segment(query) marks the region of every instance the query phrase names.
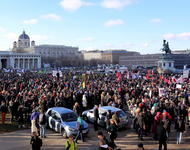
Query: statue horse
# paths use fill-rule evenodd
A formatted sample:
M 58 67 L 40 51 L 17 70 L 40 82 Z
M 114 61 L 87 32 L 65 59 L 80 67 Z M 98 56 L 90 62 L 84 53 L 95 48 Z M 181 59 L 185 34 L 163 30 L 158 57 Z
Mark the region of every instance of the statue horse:
M 166 53 L 164 54 L 171 54 L 171 51 L 169 47 L 169 42 L 166 42 L 166 40 L 163 40 L 163 48 L 160 50 Z

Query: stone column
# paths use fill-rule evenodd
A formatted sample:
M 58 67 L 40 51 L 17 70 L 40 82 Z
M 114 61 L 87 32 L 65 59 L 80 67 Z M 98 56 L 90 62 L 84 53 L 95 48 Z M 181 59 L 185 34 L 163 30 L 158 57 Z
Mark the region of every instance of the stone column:
M 17 69 L 20 69 L 20 58 L 18 58 L 18 62 Z
M 34 69 L 34 59 L 31 59 L 31 69 Z
M 23 64 L 21 65 L 23 65 L 22 69 L 26 69 L 24 68 L 25 60 L 23 57 Z
M 33 59 L 33 69 L 35 69 L 35 59 Z
M 27 69 L 28 69 L 28 60 L 29 59 L 25 58 L 25 63 L 24 68 Z
M 14 69 L 16 69 L 16 58 L 14 58 Z
M 37 60 L 37 69 L 40 69 L 41 67 L 41 57 L 38 57 Z
M 14 57 L 10 57 L 10 64 L 9 68 L 14 69 L 14 65 L 15 61 Z
M 31 69 L 29 67 L 29 63 L 30 59 L 26 59 L 28 60 L 27 67 L 27 69 Z

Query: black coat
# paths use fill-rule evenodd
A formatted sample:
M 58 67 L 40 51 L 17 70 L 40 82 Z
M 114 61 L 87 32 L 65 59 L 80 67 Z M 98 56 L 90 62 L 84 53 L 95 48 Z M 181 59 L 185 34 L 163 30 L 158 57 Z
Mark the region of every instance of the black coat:
M 99 116 L 99 113 L 98 108 L 95 108 L 94 111 L 94 119 L 97 120 L 98 120 Z
M 143 129 L 144 129 L 145 125 L 145 116 L 144 115 L 140 115 L 140 117 L 139 115 L 137 119 L 139 127 Z
M 30 144 L 32 144 L 32 150 L 40 150 L 42 145 L 42 140 L 38 137 L 36 137 L 32 136 L 31 139 Z
M 175 124 L 175 128 L 177 132 L 184 132 L 185 130 L 185 124 L 184 119 L 179 119 L 177 120 L 176 120 Z
M 162 122 L 161 122 L 158 127 L 157 130 L 158 140 L 161 141 L 167 141 L 167 137 L 166 130 L 164 127 Z
M 117 127 L 115 125 L 111 124 L 108 129 L 108 131 L 110 134 L 110 139 L 116 139 L 117 137 Z

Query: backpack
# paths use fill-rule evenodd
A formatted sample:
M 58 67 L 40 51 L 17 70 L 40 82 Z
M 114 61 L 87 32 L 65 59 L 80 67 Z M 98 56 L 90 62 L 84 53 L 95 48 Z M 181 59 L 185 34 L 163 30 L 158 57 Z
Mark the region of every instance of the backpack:
M 38 143 L 40 147 L 43 145 L 42 139 L 39 138 L 38 141 L 40 143 Z

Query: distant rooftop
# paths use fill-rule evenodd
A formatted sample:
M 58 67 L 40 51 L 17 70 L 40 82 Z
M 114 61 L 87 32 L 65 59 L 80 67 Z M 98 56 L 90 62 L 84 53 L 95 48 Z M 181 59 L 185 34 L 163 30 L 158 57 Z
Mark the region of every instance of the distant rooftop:
M 83 53 L 101 53 L 99 52 L 104 53 L 140 53 L 135 51 L 119 50 L 92 50 L 90 51 L 83 51 Z
M 67 47 L 71 47 L 73 46 L 68 46 L 62 45 L 48 44 L 42 44 L 44 45 L 39 45 L 35 47 L 61 47 L 59 48 Z M 73 47 L 73 48 L 77 48 L 75 47 Z
M 186 49 L 188 50 L 177 50 L 171 52 L 174 54 L 190 54 L 190 49 Z

